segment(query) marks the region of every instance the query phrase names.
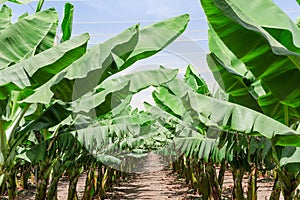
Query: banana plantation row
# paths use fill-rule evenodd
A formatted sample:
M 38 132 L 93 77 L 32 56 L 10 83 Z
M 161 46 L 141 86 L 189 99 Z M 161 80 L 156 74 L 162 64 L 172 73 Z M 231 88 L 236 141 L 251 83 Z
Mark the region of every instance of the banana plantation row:
M 232 195 L 233 199 L 257 199 L 257 178 L 259 174 L 269 173 L 275 179 L 270 199 L 279 199 L 281 192 L 286 200 L 298 198 L 297 188 L 300 183 L 300 137 L 299 133 L 300 105 L 299 101 L 300 93 L 300 31 L 295 22 L 269 0 L 253 0 L 250 5 L 246 0 L 200 0 L 209 24 L 209 44 L 210 52 L 207 56 L 207 62 L 220 88 L 217 92 L 213 93 L 194 68 L 189 65 L 183 79 L 178 78 L 177 71 L 163 67 L 110 78 L 138 61 L 150 57 L 163 49 L 183 33 L 188 24 L 189 15 L 182 15 L 142 28 L 136 25 L 100 44 L 87 48 L 90 35 L 86 34 L 71 38 L 73 11 L 73 4 L 66 3 L 61 28 L 63 34 L 61 41 L 57 41 L 58 15 L 55 9 L 41 10 L 44 1 L 40 0 L 34 14 L 23 14 L 15 23 L 11 22 L 12 10 L 4 4 L 0 12 L 0 192 L 12 199 L 18 199 L 18 188 L 28 189 L 30 177 L 34 176 L 36 185 L 35 199 L 57 199 L 57 189 L 60 178 L 64 175 L 68 176 L 69 184 L 68 199 L 78 199 L 76 188 L 79 177 L 84 171 L 87 175 L 83 199 L 104 198 L 106 190 L 117 180 L 122 180 L 135 166 L 136 161 L 145 158 L 150 151 L 158 153 L 166 160 L 170 160 L 173 170 L 185 177 L 190 186 L 205 199 L 222 199 L 224 172 L 229 169 L 233 174 L 234 184 Z M 131 110 L 130 103 L 133 95 L 150 86 L 156 87 L 152 95 L 156 105 L 145 104 L 146 111 Z M 242 187 L 242 178 L 246 173 L 249 178 L 246 195 Z

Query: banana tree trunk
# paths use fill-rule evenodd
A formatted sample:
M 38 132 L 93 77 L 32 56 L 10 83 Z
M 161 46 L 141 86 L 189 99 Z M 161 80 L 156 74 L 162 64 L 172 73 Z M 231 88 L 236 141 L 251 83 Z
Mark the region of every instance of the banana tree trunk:
M 102 185 L 104 170 L 103 172 L 104 168 L 101 164 L 98 167 L 98 171 L 97 184 L 97 188 L 96 192 L 97 196 L 101 198 L 102 199 L 105 195 L 105 191 L 102 190 Z
M 247 199 L 250 200 L 257 200 L 257 169 L 254 167 L 252 167 L 249 174 L 248 187 Z
M 92 164 L 92 165 L 87 174 L 85 188 L 84 194 L 82 199 L 88 200 L 92 200 L 93 197 L 95 193 L 94 180 L 94 174 L 96 171 L 95 164 Z
M 218 183 L 220 187 L 221 189 L 223 185 L 225 172 L 227 168 L 227 164 L 224 160 L 221 164 L 220 169 L 218 176 Z
M 8 173 L 8 177 L 7 186 L 9 199 L 12 200 L 18 199 L 18 194 L 16 180 L 16 174 L 14 170 L 11 170 L 9 174 Z
M 52 175 L 54 176 L 51 181 L 49 189 L 47 193 L 47 195 L 46 199 L 49 200 L 57 200 L 57 188 L 60 176 L 58 176 Z
M 207 173 L 208 173 L 210 185 L 211 185 L 211 195 L 212 195 L 214 200 L 221 200 L 221 191 L 220 186 L 219 184 L 217 175 L 215 166 L 211 163 L 209 163 L 206 168 Z
M 45 200 L 46 198 L 47 188 L 49 180 L 49 174 L 51 164 L 47 161 L 46 161 L 39 163 L 39 166 L 37 174 L 38 174 L 37 181 L 37 187 L 36 191 L 35 200 Z
M 28 189 L 29 183 L 28 185 L 28 180 L 31 174 L 30 173 L 31 165 L 27 164 L 25 164 L 21 166 L 20 179 L 20 184 L 19 186 L 24 189 Z
M 287 170 L 283 171 L 284 170 L 278 170 L 279 180 L 281 181 L 281 185 L 283 194 L 285 200 L 291 200 L 295 199 L 295 192 L 300 183 L 300 174 L 298 173 L 295 174 L 295 173 L 288 172 Z
M 275 170 L 274 172 L 274 176 L 275 178 L 272 190 L 270 197 L 270 200 L 279 200 L 281 191 L 281 185 L 277 174 Z
M 76 187 L 79 179 L 83 170 L 83 167 L 79 167 L 77 168 L 73 168 L 69 170 L 67 170 L 67 172 L 69 176 L 69 183 L 68 196 L 68 200 L 78 200 L 77 190 Z
M 244 194 L 242 185 L 242 181 L 244 173 L 244 170 L 242 169 L 238 169 L 234 167 L 231 167 L 234 181 L 234 184 L 232 196 L 234 200 L 244 200 L 245 198 L 244 199 Z

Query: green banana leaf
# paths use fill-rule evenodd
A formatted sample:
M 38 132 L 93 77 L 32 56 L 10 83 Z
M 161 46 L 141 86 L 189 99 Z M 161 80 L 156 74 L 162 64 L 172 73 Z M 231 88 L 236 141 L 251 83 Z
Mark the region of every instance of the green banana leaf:
M 238 60 L 220 39 L 215 32 L 211 29 L 209 32 L 209 45 L 211 53 L 207 56 L 207 63 L 213 74 L 215 79 L 223 90 L 230 94 L 232 98 L 232 102 L 248 107 L 257 111 L 261 112 L 261 108 L 259 106 L 257 101 L 258 95 L 252 92 L 254 89 L 251 83 L 254 82 L 255 79 L 251 73 L 242 62 Z
M 189 123 L 193 123 L 193 119 L 191 117 L 188 113 L 181 101 L 182 94 L 178 93 L 173 93 L 168 89 L 168 85 L 171 84 L 177 84 L 176 80 L 175 80 L 166 84 L 165 83 L 166 87 L 158 87 L 155 89 L 157 90 L 152 93 L 153 98 L 158 106 L 169 113 L 175 116 L 184 120 L 185 122 Z M 184 83 L 180 83 L 183 84 L 182 88 L 184 88 L 188 90 L 192 90 L 198 93 L 206 95 L 210 95 L 210 93 L 208 87 L 206 83 L 195 70 L 191 65 L 188 65 L 186 71 L 184 78 Z M 183 92 L 185 91 L 180 91 Z
M 63 35 L 62 34 L 61 42 L 65 41 L 70 39 L 72 32 L 73 16 L 74 10 L 74 6 L 70 3 L 67 2 L 65 5 L 64 11 L 64 15 L 61 26 L 62 31 Z
M 181 118 L 184 114 L 186 112 L 185 107 L 181 103 L 181 99 L 174 95 L 170 94 L 169 90 L 167 88 L 163 87 L 157 87 L 155 91 L 152 94 L 152 96 L 157 105 L 164 110 L 173 115 L 179 118 Z
M 192 111 L 197 113 L 197 117 L 204 125 L 215 127 L 224 131 L 235 131 L 246 134 L 263 136 L 272 141 L 273 145 L 286 146 L 292 146 L 299 147 L 299 142 L 300 134 L 294 130 L 267 116 L 242 106 L 235 104 L 223 101 L 210 97 L 195 93 L 179 79 L 175 79 L 166 84 L 169 91 L 169 95 L 172 94 L 182 99 L 183 104 L 190 113 Z M 168 104 L 168 107 L 174 110 L 177 104 Z M 296 162 L 290 159 L 286 162 Z M 174 121 L 175 116 L 174 115 L 172 121 Z M 195 115 L 192 120 L 195 120 Z M 270 124 L 267 127 L 266 124 Z
M 56 23 L 54 23 L 47 34 L 43 39 L 39 45 L 36 49 L 35 54 L 38 54 L 56 45 L 55 38 L 56 40 L 57 29 L 58 25 L 58 21 L 57 19 Z
M 25 141 L 28 137 L 32 130 L 33 131 L 38 131 L 47 129 L 57 125 L 63 122 L 63 120 L 67 118 L 70 114 L 71 113 L 67 111 L 65 106 L 58 103 L 54 103 L 42 112 L 36 118 L 24 126 L 20 128 L 20 130 L 15 132 L 9 139 L 8 137 L 9 141 L 10 149 L 8 159 L 7 157 L 8 163 L 13 160 L 15 155 L 15 151 L 21 143 Z
M 28 16 L 6 28 L 1 31 L 0 38 L 1 47 L 2 51 L 0 53 L 0 70 L 16 63 L 20 60 L 32 56 L 45 37 L 49 32 L 55 23 L 57 23 L 58 16 L 54 9 L 49 9 L 44 11 Z
M 11 25 L 11 21 L 12 11 L 10 8 L 5 5 L 3 5 L 0 11 L 0 33 L 1 35 L 1 31 L 10 26 Z
M 136 61 L 150 56 L 157 52 L 170 43 L 184 31 L 188 21 L 188 15 L 184 15 L 178 17 L 172 18 L 163 22 L 155 24 L 151 26 L 143 28 L 139 30 L 138 26 L 131 27 L 122 33 L 114 37 L 103 43 L 89 49 L 87 53 L 71 65 L 65 70 L 62 71 L 42 86 L 36 89 L 34 93 L 28 98 L 24 100 L 24 102 L 33 103 L 35 102 L 48 103 L 52 97 L 68 102 L 73 99 L 77 99 L 87 92 L 93 89 L 97 85 L 108 77 L 124 69 Z M 161 31 L 169 28 L 173 27 L 170 32 L 155 34 L 158 30 Z M 149 41 L 153 41 L 151 43 L 148 44 Z M 148 42 L 145 42 L 146 38 Z
M 288 166 L 292 169 L 295 169 L 295 167 L 300 161 L 295 159 L 299 150 L 300 142 L 300 134 L 296 131 L 269 117 L 265 115 L 248 108 L 232 103 L 195 93 L 179 79 L 175 79 L 167 83 L 167 87 L 169 91 L 182 99 L 183 104 L 190 113 L 197 113 L 199 121 L 209 127 L 216 128 L 222 131 L 237 132 L 241 134 L 263 136 L 270 140 L 273 146 L 284 146 L 280 154 L 278 154 L 281 166 Z M 169 116 L 169 118 L 165 117 L 166 121 L 174 120 L 175 116 Z M 153 113 L 153 109 L 149 112 Z
M 1 0 L 0 3 L 0 4 L 6 2 L 7 1 L 19 4 L 27 4 L 33 1 L 34 0 Z
M 143 28 L 140 30 L 139 39 L 134 51 L 131 54 L 123 66 L 120 67 L 120 69 L 124 69 L 131 65 L 137 61 L 151 56 L 163 49 L 167 46 L 182 34 L 185 30 L 187 26 L 190 19 L 188 14 L 184 14 L 179 16 L 168 19 L 151 25 Z
M 62 133 L 64 134 L 59 134 L 56 139 L 56 145 L 52 145 L 56 147 L 56 156 L 50 149 L 52 141 L 53 143 L 53 138 L 48 139 L 39 143 L 28 148 L 18 149 L 19 153 L 16 157 L 27 161 L 35 165 L 42 161 L 44 161 L 47 157 L 54 156 L 58 157 L 59 155 L 59 159 L 63 159 L 66 160 L 70 157 L 71 157 L 72 152 L 74 155 L 74 150 L 76 147 L 80 148 L 80 144 L 74 135 L 70 133 Z M 74 148 L 69 148 L 72 147 Z
M 246 134 L 254 135 L 258 134 L 272 140 L 274 138 L 273 145 L 292 146 L 300 147 L 300 134 L 292 129 L 269 117 L 265 115 L 242 106 L 228 102 L 223 101 L 202 95 L 194 93 L 189 91 L 185 99 L 187 106 L 198 113 L 200 120 L 203 116 L 209 119 L 213 126 L 219 127 L 222 129 L 235 131 Z
M 162 84 L 174 78 L 177 74 L 177 70 L 172 70 L 162 69 L 160 70 L 156 70 L 140 72 L 133 74 L 125 76 L 120 77 L 115 79 L 110 79 L 103 82 L 97 89 L 101 89 L 99 93 L 94 94 L 92 93 L 86 95 L 74 102 L 74 109 L 72 109 L 72 112 L 76 112 L 81 113 L 84 111 L 88 112 L 89 110 L 98 106 L 99 112 L 105 112 L 102 110 L 107 110 L 107 112 L 113 110 L 111 97 L 110 94 L 113 94 L 120 89 L 124 88 L 127 84 L 129 87 L 126 91 L 124 96 L 119 97 L 126 99 L 128 93 L 133 94 L 151 85 L 155 85 Z M 49 128 L 55 126 L 59 124 L 71 114 L 72 114 L 70 109 L 66 106 L 56 103 L 50 106 L 35 119 L 25 126 L 13 137 L 15 141 L 12 149 L 16 148 L 27 137 L 31 130 L 40 130 Z M 82 126 L 76 124 L 76 129 L 82 129 Z M 90 120 L 85 123 L 91 124 Z M 115 101 L 116 96 L 113 96 Z M 68 41 L 61 45 L 68 43 Z M 76 117 L 82 117 L 81 115 Z M 147 117 L 146 120 L 150 120 Z M 147 77 L 147 81 L 145 81 Z
M 188 157 L 198 159 L 203 159 L 207 161 L 213 159 L 213 162 L 218 163 L 225 159 L 225 155 L 223 151 L 219 151 L 217 138 L 213 137 L 209 137 L 209 135 L 205 135 L 203 129 L 202 131 L 198 129 L 191 124 L 184 121 L 169 113 L 169 112 L 148 104 L 145 104 L 146 109 L 150 114 L 152 116 L 156 119 L 163 121 L 162 127 L 167 125 L 171 126 L 175 126 L 175 133 L 172 134 L 174 138 L 169 142 L 169 146 L 174 146 L 170 149 L 167 149 L 169 154 L 173 151 L 177 152 L 177 156 L 184 154 Z
M 35 92 L 28 98 L 23 101 L 30 103 L 39 102 L 47 104 L 49 103 L 52 97 L 68 102 L 74 99 L 78 98 L 88 91 L 93 89 L 99 82 L 102 72 L 106 70 L 113 69 L 116 64 L 112 57 L 112 51 L 115 49 L 121 51 L 123 48 L 126 52 L 132 51 L 137 41 L 138 33 L 138 28 L 134 26 L 119 34 L 113 38 L 88 50 L 86 54 L 67 67 L 66 69 L 57 74 L 51 79 L 43 85 L 35 90 Z M 73 90 L 76 92 L 73 95 Z M 75 81 L 77 85 L 75 85 Z
M 26 12 L 25 13 L 21 15 L 18 17 L 18 21 L 19 21 L 28 16 L 30 15 L 28 14 L 30 13 Z
M 251 71 L 255 79 L 259 79 L 269 97 L 274 95 L 275 102 L 273 98 L 260 98 L 259 103 L 263 111 L 269 115 L 272 107 L 284 107 L 284 114 L 276 119 L 285 122 L 285 124 L 290 125 L 299 119 L 299 103 L 300 89 L 298 84 L 294 84 L 300 79 L 299 65 L 300 67 L 300 59 L 299 55 L 300 51 L 300 31 L 293 21 L 271 1 L 259 0 L 255 0 L 251 4 L 244 0 L 239 1 L 235 0 L 218 1 L 214 0 L 201 0 L 202 5 L 206 14 L 211 27 L 228 48 L 240 61 L 244 63 L 247 69 Z
M 140 91 L 150 86 L 157 86 L 165 83 L 175 78 L 177 74 L 177 70 L 161 69 L 159 70 L 152 70 L 142 71 L 112 79 L 105 80 L 94 89 L 94 92 L 88 93 L 77 100 L 73 102 L 73 112 L 77 113 L 82 112 L 88 112 L 92 109 L 96 109 L 97 113 L 102 112 L 106 109 L 111 110 L 114 105 L 119 105 L 118 95 L 114 93 L 117 91 L 122 91 L 122 96 L 131 95 Z M 110 94 L 114 94 L 108 100 L 107 97 Z M 105 106 L 100 106 L 103 102 L 106 102 Z
M 205 81 L 204 80 L 196 71 L 191 65 L 188 65 L 186 71 L 184 78 L 185 83 L 189 86 L 196 92 L 200 94 L 206 95 L 210 95 L 210 92 L 208 87 Z
M 44 3 L 44 0 L 39 0 L 36 8 L 36 12 L 40 12 Z
M 8 94 L 13 90 L 22 90 L 28 87 L 34 88 L 40 86 L 61 71 L 79 58 L 85 53 L 87 44 L 89 37 L 86 33 L 63 44 L 54 47 L 37 55 L 33 56 L 7 68 L 0 71 L 0 99 L 2 100 L 8 98 Z

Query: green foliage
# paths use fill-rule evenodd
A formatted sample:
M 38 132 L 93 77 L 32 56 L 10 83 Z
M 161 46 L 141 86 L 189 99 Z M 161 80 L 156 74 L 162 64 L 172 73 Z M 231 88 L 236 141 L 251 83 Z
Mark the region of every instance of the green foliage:
M 36 10 L 36 12 L 39 12 L 41 10 L 44 3 L 44 0 L 39 0 Z
M 67 3 L 65 4 L 64 13 L 64 17 L 61 25 L 62 33 L 63 33 L 61 41 L 62 42 L 70 39 L 72 31 L 73 17 L 74 11 L 74 7 L 71 3 Z
M 124 70 L 137 61 L 153 55 L 161 50 L 178 37 L 185 29 L 189 20 L 189 15 L 184 15 L 172 18 L 141 29 L 138 25 L 133 26 L 116 36 L 87 50 L 88 34 L 84 34 L 77 37 L 71 38 L 73 4 L 66 3 L 65 14 L 62 24 L 63 34 L 62 43 L 56 45 L 55 41 L 58 22 L 58 15 L 54 9 L 40 11 L 44 1 L 39 1 L 35 15 L 22 15 L 16 23 L 11 24 L 11 9 L 3 5 L 0 14 L 0 42 L 2 46 L 0 53 L 0 101 L 0 144 L 1 148 L 0 155 L 1 188 L 7 180 L 11 184 L 15 181 L 18 168 L 14 168 L 21 159 L 30 162 L 39 168 L 38 178 L 41 183 L 37 189 L 36 198 L 46 198 L 47 181 L 52 171 L 58 178 L 69 167 L 76 165 L 82 167 L 83 155 L 99 163 L 108 162 L 115 163 L 119 162 L 119 158 L 106 154 L 108 150 L 95 154 L 93 159 L 89 154 L 90 144 L 94 143 L 100 147 L 104 138 L 116 137 L 115 133 L 128 130 L 121 124 L 107 124 L 107 130 L 101 124 L 105 123 L 104 116 L 124 114 L 133 94 L 152 85 L 158 86 L 171 80 L 176 76 L 177 71 L 164 69 L 141 72 L 112 79 L 107 79 L 112 75 Z M 126 138 L 121 145 L 119 140 L 113 141 L 113 145 L 123 148 L 128 147 L 140 153 L 147 137 L 136 137 L 132 134 L 133 138 Z M 47 199 L 52 199 L 57 185 L 57 180 L 52 180 Z M 10 198 L 14 200 L 16 193 L 16 188 L 10 185 L 9 190 Z M 145 134 L 146 126 L 150 123 L 147 119 L 140 131 Z M 96 115 L 83 114 L 93 109 L 97 110 Z M 128 122 L 124 117 L 112 122 L 116 123 L 122 119 L 124 124 Z M 141 126 L 137 122 L 128 125 L 128 127 Z M 148 131 L 163 130 L 153 127 Z M 104 130 L 103 135 L 99 134 L 99 129 Z M 130 156 L 139 157 L 138 153 Z M 149 139 L 147 145 L 152 146 Z M 26 3 L 18 1 L 13 1 L 17 3 Z M 142 148 L 135 149 L 136 145 Z M 62 169 L 57 169 L 60 164 Z M 151 137 L 157 136 L 158 132 Z M 94 128 L 89 126 L 94 124 Z M 74 110 L 77 114 L 73 115 Z M 134 118 L 132 122 L 138 118 Z
M 271 140 L 272 144 L 269 155 L 276 167 L 284 196 L 288 198 L 292 196 L 295 189 L 300 183 L 299 176 L 299 138 L 299 133 L 296 129 L 300 117 L 298 100 L 300 92 L 297 82 L 299 79 L 299 53 L 300 46 L 299 29 L 293 21 L 271 1 L 255 0 L 251 6 L 245 1 L 229 0 L 225 1 L 205 0 L 201 0 L 201 3 L 207 16 L 210 28 L 209 35 L 209 44 L 211 52 L 207 58 L 209 66 L 219 84 L 230 96 L 230 101 L 248 107 L 271 117 L 280 122 L 279 126 L 292 130 L 293 134 L 286 133 L 276 134 L 276 130 L 272 130 L 273 134 L 264 135 Z M 248 123 L 257 124 L 257 122 L 261 123 L 261 128 L 272 122 L 263 117 L 256 117 L 254 122 L 251 117 L 240 111 L 241 116 L 246 116 L 245 120 L 240 122 L 238 126 L 242 126 L 246 127 Z M 233 128 L 237 125 L 230 124 L 229 128 Z M 232 124 L 233 119 L 231 115 L 230 120 Z M 278 130 L 282 129 L 273 125 Z M 284 146 L 279 147 L 275 145 Z M 267 7 L 268 9 L 262 10 Z

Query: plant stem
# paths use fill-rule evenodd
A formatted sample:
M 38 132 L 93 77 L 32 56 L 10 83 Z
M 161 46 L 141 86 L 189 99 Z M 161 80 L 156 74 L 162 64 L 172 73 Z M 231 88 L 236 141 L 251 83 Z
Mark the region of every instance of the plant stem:
M 244 173 L 244 170 L 242 169 L 238 169 L 234 167 L 231 167 L 234 181 L 233 195 L 232 195 L 234 200 L 236 199 L 237 200 L 243 200 L 244 198 L 244 194 L 242 185 L 242 181 Z
M 222 188 L 224 179 L 224 175 L 227 168 L 227 165 L 225 161 L 224 160 L 221 164 L 219 173 L 218 178 L 218 183 L 220 187 L 221 188 Z
M 48 186 L 49 176 L 49 172 L 48 172 L 51 165 L 50 164 L 47 160 L 42 162 L 39 165 L 38 177 L 36 193 L 35 200 L 43 200 L 46 198 L 47 184 Z
M 0 120 L 0 150 L 2 154 L 5 152 L 2 152 L 6 149 L 6 145 L 7 141 L 6 135 L 4 127 L 4 120 Z
M 78 200 L 78 197 L 76 187 L 79 179 L 83 170 L 83 167 L 81 166 L 82 167 L 74 168 L 67 170 L 67 172 L 69 176 L 69 185 L 68 196 L 68 200 Z
M 209 176 L 209 180 L 212 192 L 211 190 L 211 192 L 214 200 L 221 200 L 221 191 L 220 186 L 219 184 L 217 175 L 215 166 L 214 165 L 210 163 L 206 168 L 206 170 Z
M 280 196 L 281 189 L 281 185 L 278 177 L 278 175 L 275 171 L 274 176 L 275 178 L 273 188 L 272 187 L 272 192 L 270 196 L 270 200 L 279 200 Z
M 16 181 L 16 174 L 14 170 L 11 170 L 9 174 L 8 175 L 8 180 L 7 184 L 8 192 L 9 199 L 12 200 L 18 199 L 18 195 Z
M 248 192 L 247 199 L 250 200 L 257 200 L 257 169 L 253 166 L 250 171 L 249 175 L 248 186 Z

